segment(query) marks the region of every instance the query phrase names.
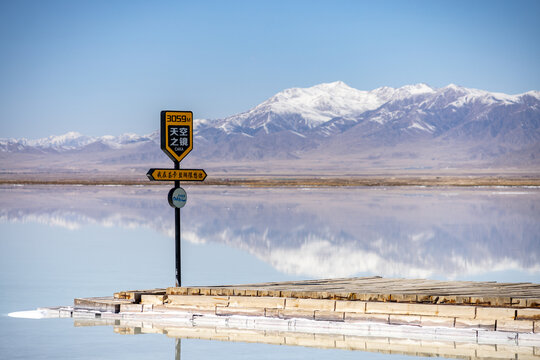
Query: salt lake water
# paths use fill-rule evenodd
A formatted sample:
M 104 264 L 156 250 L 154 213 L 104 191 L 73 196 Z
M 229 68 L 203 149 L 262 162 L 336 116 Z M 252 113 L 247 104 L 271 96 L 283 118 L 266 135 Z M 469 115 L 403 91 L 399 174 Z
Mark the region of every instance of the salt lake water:
M 339 277 L 371 276 L 540 283 L 540 189 L 519 187 L 481 188 L 288 188 L 282 189 L 186 186 L 188 201 L 182 212 L 182 285 L 215 285 Z M 7 313 L 47 306 L 70 305 L 75 297 L 108 296 L 119 290 L 165 287 L 174 285 L 174 212 L 165 200 L 170 186 L 1 186 L 0 192 L 0 357 L 18 359 L 95 359 L 175 359 L 175 340 L 159 334 L 133 336 L 114 334 L 111 327 L 75 327 L 71 319 L 32 320 L 7 317 Z M 409 356 L 271 345 L 183 339 L 181 349 L 182 359 L 220 358 L 341 359 L 353 358 L 401 359 Z

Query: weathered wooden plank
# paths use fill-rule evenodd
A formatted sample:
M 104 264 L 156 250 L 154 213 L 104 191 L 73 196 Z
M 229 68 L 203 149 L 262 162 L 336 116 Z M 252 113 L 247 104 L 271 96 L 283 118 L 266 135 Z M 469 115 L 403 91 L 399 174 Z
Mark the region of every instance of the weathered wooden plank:
M 352 313 L 346 312 L 345 315 L 345 321 L 348 322 L 367 322 L 388 323 L 389 321 L 389 315 L 387 314 L 372 314 Z
M 306 299 L 291 299 L 287 298 L 285 304 L 285 309 L 294 309 L 313 310 L 317 310 L 334 311 L 336 302 L 333 300 Z
M 524 332 L 533 333 L 533 327 L 534 323 L 530 320 L 497 320 L 496 326 L 496 330 L 499 331 L 520 332 Z
M 516 310 L 512 308 L 505 308 L 477 307 L 475 319 L 486 320 L 495 320 L 506 319 L 511 320 L 515 319 Z
M 74 309 L 76 310 L 80 309 L 97 311 L 102 312 L 106 312 L 119 313 L 121 304 L 132 304 L 132 300 L 123 299 L 119 299 L 112 297 L 96 297 L 92 298 L 78 298 L 74 299 Z
M 229 299 L 229 307 L 242 307 L 265 308 L 270 308 L 281 309 L 285 308 L 285 298 L 269 297 L 254 297 L 231 296 Z
M 235 315 L 254 316 L 265 316 L 265 308 L 238 307 L 229 307 L 217 306 L 215 310 L 216 315 L 225 316 Z
M 158 288 L 156 289 L 143 290 L 139 290 L 121 291 L 113 294 L 114 299 L 118 299 L 131 300 L 135 302 L 139 302 L 140 300 L 141 295 L 145 294 L 158 295 L 163 295 L 166 293 L 166 289 Z
M 365 313 L 366 307 L 366 302 L 360 301 L 347 301 L 337 300 L 336 303 L 335 307 L 335 311 L 344 312 Z
M 313 310 L 309 310 L 287 309 L 280 309 L 276 311 L 278 311 L 278 315 L 277 317 L 284 319 L 299 318 L 314 319 L 314 312 Z
M 142 312 L 143 310 L 143 305 L 141 304 L 133 304 L 129 303 L 131 304 L 121 304 L 120 307 L 120 312 Z
M 166 299 L 166 295 L 156 295 L 142 294 L 140 303 L 143 304 L 162 305 Z
M 166 302 L 168 305 L 175 306 L 187 306 L 199 308 L 209 308 L 217 306 L 228 306 L 229 297 L 210 296 L 182 295 L 168 295 Z
M 344 312 L 330 311 L 319 310 L 315 310 L 314 316 L 315 320 L 334 321 L 340 321 L 338 322 L 344 321 Z
M 525 319 L 530 320 L 540 320 L 540 309 L 537 309 L 527 308 L 525 309 L 518 309 L 516 319 L 521 320 Z

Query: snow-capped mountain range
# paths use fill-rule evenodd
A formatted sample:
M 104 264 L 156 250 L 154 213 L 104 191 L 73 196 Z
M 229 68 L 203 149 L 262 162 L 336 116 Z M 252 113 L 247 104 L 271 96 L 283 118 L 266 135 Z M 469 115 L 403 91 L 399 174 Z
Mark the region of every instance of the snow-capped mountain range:
M 308 88 L 293 88 L 282 91 L 249 111 L 212 122 L 204 121 L 202 128 L 212 127 L 221 129 L 227 133 L 240 132 L 247 134 L 253 134 L 263 129 L 265 133 L 276 132 L 287 130 L 301 133 L 317 128 L 324 128 L 329 126 L 338 119 L 356 122 L 369 111 L 375 110 L 384 105 L 402 106 L 400 112 L 384 117 L 373 117 L 369 119 L 382 125 L 393 120 L 399 120 L 401 114 L 415 105 L 418 109 L 437 110 L 444 108 L 456 109 L 474 103 L 487 107 L 502 105 L 510 106 L 522 103 L 524 98 L 529 97 L 536 100 L 540 100 L 540 91 L 533 91 L 518 95 L 508 95 L 500 93 L 492 93 L 480 90 L 463 88 L 452 84 L 440 89 L 434 89 L 425 84 L 408 85 L 397 89 L 387 87 L 383 87 L 370 91 L 363 91 L 352 88 L 340 81 L 318 85 Z M 432 132 L 437 124 L 426 128 L 412 121 L 411 128 Z
M 300 160 L 304 165 L 318 163 L 318 169 L 323 169 L 326 162 L 340 159 L 345 169 L 396 168 L 501 167 L 511 166 L 536 168 L 540 167 L 540 91 L 530 91 L 516 96 L 461 87 L 453 84 L 440 88 L 433 88 L 425 84 L 408 85 L 399 88 L 383 87 L 368 91 L 358 90 L 339 81 L 306 88 L 293 88 L 282 91 L 248 111 L 221 119 L 195 119 L 194 151 L 188 157 L 199 163 L 255 164 L 262 161 L 289 161 Z M 159 132 L 146 135 L 125 134 L 120 136 L 89 137 L 74 132 L 36 140 L 18 139 L 0 139 L 0 165 L 3 170 L 10 169 L 17 155 L 17 162 L 31 159 L 43 161 L 48 155 L 62 155 L 61 163 L 65 164 L 70 154 L 76 154 L 81 162 L 81 154 L 97 168 L 101 165 L 120 164 L 136 166 L 142 163 L 167 160 L 159 146 Z M 61 158 L 53 156 L 47 162 L 50 167 Z
M 115 136 L 107 135 L 99 137 L 92 137 L 83 135 L 77 132 L 69 132 L 65 134 L 56 136 L 54 135 L 48 137 L 33 140 L 24 138 L 20 139 L 0 139 L 0 151 L 11 151 L 9 152 L 22 151 L 28 149 L 50 150 L 59 151 L 77 150 L 92 144 L 99 143 L 106 145 L 114 149 L 119 149 L 126 145 L 146 141 L 156 141 L 157 131 L 149 135 L 141 136 L 130 133 L 123 134 L 119 136 Z

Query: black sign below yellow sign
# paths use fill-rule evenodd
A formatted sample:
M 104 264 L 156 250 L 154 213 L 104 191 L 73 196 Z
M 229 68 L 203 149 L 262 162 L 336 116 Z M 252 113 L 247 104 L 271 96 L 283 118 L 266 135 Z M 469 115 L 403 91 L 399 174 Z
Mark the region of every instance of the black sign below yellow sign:
M 157 181 L 204 181 L 207 176 L 206 172 L 202 169 L 160 169 L 154 168 L 147 171 L 147 176 L 150 180 Z

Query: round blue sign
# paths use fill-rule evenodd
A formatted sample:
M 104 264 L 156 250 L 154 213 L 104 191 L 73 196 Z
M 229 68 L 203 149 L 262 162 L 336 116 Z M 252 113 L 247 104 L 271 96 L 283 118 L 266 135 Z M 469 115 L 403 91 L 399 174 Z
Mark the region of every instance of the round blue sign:
M 184 207 L 186 203 L 187 199 L 187 195 L 184 189 L 180 187 L 176 188 L 171 189 L 168 195 L 168 200 L 171 207 L 180 208 Z

